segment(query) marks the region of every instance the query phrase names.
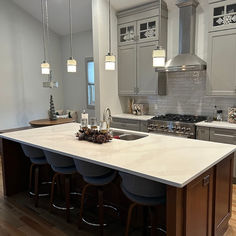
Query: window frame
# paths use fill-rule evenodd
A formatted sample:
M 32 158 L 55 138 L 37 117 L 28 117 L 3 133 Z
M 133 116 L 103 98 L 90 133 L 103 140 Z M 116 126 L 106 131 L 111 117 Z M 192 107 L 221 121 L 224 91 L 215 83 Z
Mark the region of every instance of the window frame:
M 88 91 L 88 84 L 89 86 L 88 79 L 88 63 L 90 62 L 94 62 L 94 58 L 92 57 L 88 57 L 86 58 L 85 59 L 85 71 L 86 71 L 85 73 L 86 77 L 85 75 L 86 79 L 86 93 L 87 99 L 86 97 L 87 103 L 87 108 L 90 109 L 95 109 L 95 105 L 93 105 L 89 104 Z M 94 87 L 95 85 L 95 77 L 94 79 Z

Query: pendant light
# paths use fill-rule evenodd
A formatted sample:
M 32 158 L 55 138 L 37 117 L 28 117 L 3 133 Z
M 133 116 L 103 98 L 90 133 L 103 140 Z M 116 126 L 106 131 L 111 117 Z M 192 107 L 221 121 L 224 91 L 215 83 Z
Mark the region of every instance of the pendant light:
M 105 70 L 115 70 L 116 66 L 116 58 L 113 54 L 112 56 L 111 49 L 111 5 L 110 1 L 112 0 L 109 0 L 109 51 L 107 55 L 105 57 Z
M 73 73 L 77 71 L 77 63 L 75 59 L 73 59 L 72 44 L 72 17 L 71 4 L 71 0 L 69 0 L 69 18 L 70 34 L 70 57 L 67 61 L 67 72 L 71 72 Z
M 159 44 L 155 50 L 153 50 L 153 67 L 165 67 L 166 57 L 166 53 L 165 49 L 161 46 L 160 45 L 161 29 L 161 19 L 162 15 L 161 17 L 162 9 L 162 0 L 160 0 L 159 9 L 159 27 L 158 40 Z
M 48 40 L 48 7 L 47 0 L 41 0 L 41 6 L 42 16 L 43 34 L 43 39 L 44 55 L 44 59 L 41 65 L 41 74 L 45 75 L 49 75 L 50 73 L 50 65 L 47 60 L 48 58 L 48 52 L 47 48 Z M 46 30 L 45 24 L 47 24 L 47 28 Z M 45 10 L 46 12 L 46 20 L 45 17 Z M 47 39 L 46 37 L 47 34 Z

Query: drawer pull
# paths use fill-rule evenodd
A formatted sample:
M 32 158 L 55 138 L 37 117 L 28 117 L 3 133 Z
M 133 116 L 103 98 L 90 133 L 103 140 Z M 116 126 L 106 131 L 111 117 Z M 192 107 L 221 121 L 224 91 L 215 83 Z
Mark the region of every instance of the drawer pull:
M 222 134 L 218 133 L 214 133 L 213 135 L 218 136 L 231 138 L 235 138 L 236 137 L 232 135 Z
M 203 178 L 203 186 L 207 186 L 210 182 L 210 175 L 209 175 Z

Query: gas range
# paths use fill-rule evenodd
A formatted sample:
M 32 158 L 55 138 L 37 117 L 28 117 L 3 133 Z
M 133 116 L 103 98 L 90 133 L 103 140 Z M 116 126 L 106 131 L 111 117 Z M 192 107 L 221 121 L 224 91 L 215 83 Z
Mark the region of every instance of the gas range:
M 174 136 L 178 136 L 183 137 L 195 139 L 196 137 L 196 130 L 195 123 L 203 121 L 207 119 L 207 117 L 203 116 L 184 115 L 174 114 L 165 114 L 167 115 L 156 116 L 149 120 L 148 121 L 148 131 L 154 133 L 166 134 Z

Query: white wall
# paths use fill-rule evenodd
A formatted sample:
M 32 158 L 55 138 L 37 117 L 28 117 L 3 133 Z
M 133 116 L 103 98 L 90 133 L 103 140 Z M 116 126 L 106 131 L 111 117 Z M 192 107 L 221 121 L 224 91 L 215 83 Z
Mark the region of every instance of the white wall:
M 73 35 L 73 56 L 77 61 L 78 64 L 77 73 L 67 73 L 66 68 L 66 60 L 70 57 L 69 42 L 69 36 L 62 37 L 61 43 L 62 47 L 63 66 L 64 76 L 63 84 L 64 88 L 63 87 L 64 95 L 64 109 L 70 109 L 75 110 L 81 113 L 84 108 L 88 112 L 90 117 L 95 116 L 95 109 L 87 109 L 87 96 L 86 71 L 85 58 L 89 57 L 93 57 L 93 47 L 92 30 L 87 32 L 81 32 Z M 79 117 L 80 119 L 80 114 Z
M 94 49 L 95 71 L 96 100 L 96 117 L 102 119 L 102 114 L 105 108 L 108 107 L 110 108 L 113 114 L 119 113 L 123 112 L 122 111 L 121 103 L 118 94 L 118 76 L 117 71 L 105 71 L 104 60 L 105 56 L 108 52 L 108 33 L 109 28 L 108 19 L 109 19 L 108 15 L 109 5 L 107 0 L 92 0 L 93 24 L 93 45 Z M 112 27 L 112 50 L 113 54 L 117 56 L 117 19 L 115 11 L 112 8 L 112 18 L 111 23 Z
M 59 89 L 50 90 L 42 87 L 42 83 L 45 78 L 40 73 L 40 65 L 43 59 L 42 30 L 41 24 L 31 16 L 22 10 L 9 0 L 0 0 L 0 27 L 1 31 L 0 44 L 0 109 L 0 129 L 4 129 L 17 127 L 26 126 L 30 120 L 35 119 L 43 118 L 47 117 L 47 111 L 49 107 L 49 96 L 51 92 L 54 95 L 55 107 L 63 107 L 63 99 L 61 57 L 60 39 L 57 35 L 50 33 L 51 38 L 50 51 L 53 71 L 56 79 L 59 83 Z

